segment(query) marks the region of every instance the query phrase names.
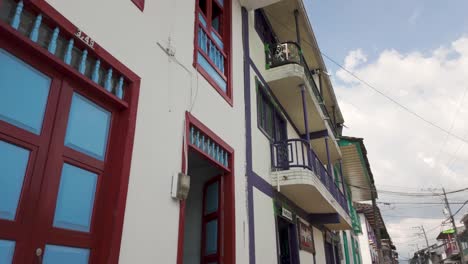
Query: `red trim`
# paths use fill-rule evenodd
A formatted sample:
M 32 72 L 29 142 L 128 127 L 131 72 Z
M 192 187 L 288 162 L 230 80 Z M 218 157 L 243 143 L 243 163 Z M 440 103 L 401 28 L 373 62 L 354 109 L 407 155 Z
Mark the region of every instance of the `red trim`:
M 220 258 L 221 244 L 222 225 L 221 212 L 223 211 L 222 200 L 222 192 L 223 188 L 222 181 L 222 176 L 220 175 L 211 179 L 205 183 L 203 188 L 202 209 L 202 223 L 201 246 L 201 251 L 200 255 L 201 259 L 200 262 L 201 264 L 210 263 L 222 263 Z M 206 224 L 214 219 L 218 219 L 217 226 L 218 237 L 217 240 L 217 252 L 211 255 L 205 256 L 204 252 L 206 251 Z M 206 195 L 206 190 L 208 186 L 218 181 L 218 207 L 216 211 L 205 215 Z
M 95 223 L 91 225 L 98 227 L 91 231 L 100 233 L 93 245 L 94 250 L 91 256 L 91 263 L 118 263 L 122 233 L 135 130 L 140 81 L 139 77 L 97 44 L 92 52 L 103 61 L 104 65 L 111 65 L 117 73 L 124 75 L 129 83 L 124 100 L 119 99 L 91 81 L 38 45 L 11 28 L 8 24 L 0 21 L 0 43 L 2 47 L 30 64 L 54 79 L 51 86 L 42 132 L 40 136 L 22 130 L 4 122 L 0 122 L 0 135 L 5 134 L 10 135 L 9 141 L 22 142 L 34 145 L 38 147 L 37 153 L 31 153 L 31 160 L 35 160 L 32 174 L 43 174 L 46 169 L 46 163 L 55 164 L 64 160 L 63 154 L 73 159 L 64 158 L 69 162 L 94 171 L 104 169 L 105 173 L 113 176 L 111 182 L 109 177 L 100 177 L 99 185 L 104 187 L 96 195 L 95 210 L 106 212 L 102 217 L 93 216 Z M 67 125 L 65 121 L 59 116 L 55 121 L 58 107 L 59 93 L 63 91 L 61 78 L 69 78 L 66 83 L 72 83 L 74 89 L 112 111 L 113 119 L 106 160 L 107 166 L 102 167 L 102 162 L 84 156 L 73 150 L 63 147 L 63 136 L 53 137 L 49 148 L 53 126 L 59 123 Z M 27 205 L 19 207 L 19 214 L 28 208 L 27 213 L 24 217 L 24 223 L 33 222 L 37 225 L 47 223 L 47 218 L 39 211 L 31 210 L 39 205 L 41 189 L 54 187 L 43 184 L 46 180 L 41 177 L 32 177 L 30 184 L 25 181 L 24 191 L 28 184 L 31 190 L 25 192 L 21 199 Z M 29 0 L 30 7 L 43 14 L 45 20 L 49 20 L 61 27 L 61 34 L 73 36 L 77 28 L 44 0 Z M 90 243 L 89 234 L 85 235 L 80 232 L 73 232 L 56 229 L 46 237 L 51 230 L 47 229 L 34 233 L 40 237 L 63 241 L 70 244 L 72 240 L 81 243 Z M 23 257 L 16 253 L 35 246 L 32 241 L 18 243 L 15 255 L 15 263 L 30 263 L 34 261 L 32 253 Z M 51 192 L 47 200 L 57 194 L 56 190 Z M 27 228 L 22 230 L 30 235 L 32 229 Z M 57 172 L 57 168 L 53 169 L 51 164 L 47 170 Z M 62 155 L 54 155 L 51 151 L 59 153 L 62 149 Z M 66 102 L 62 100 L 60 104 L 67 107 Z M 50 208 L 46 206 L 44 212 L 50 212 Z M 62 147 L 52 147 L 60 143 Z M 67 236 L 74 238 L 64 238 L 65 231 Z M 102 210 L 103 206 L 110 210 Z M 120 141 L 124 144 L 115 144 Z M 4 228 L 0 228 L 2 234 Z
M 226 167 L 222 164 L 217 161 L 207 154 L 199 149 L 199 148 L 192 144 L 189 144 L 188 146 L 190 150 L 195 152 L 201 156 L 205 159 L 212 163 L 218 167 L 222 170 L 226 170 L 224 171 L 229 172 L 231 171 L 230 168 Z
M 225 196 L 220 203 L 224 211 L 223 218 L 221 222 L 223 230 L 223 248 L 221 249 L 224 255 L 219 263 L 232 264 L 236 263 L 235 258 L 235 241 L 236 237 L 235 228 L 235 198 L 234 167 L 234 149 L 196 118 L 188 112 L 185 113 L 185 127 L 186 131 L 184 139 L 190 139 L 190 126 L 193 125 L 217 144 L 228 152 L 229 162 L 229 171 L 226 172 L 221 179 L 223 188 L 223 194 L 229 194 Z M 183 264 L 184 227 L 185 223 L 185 201 L 180 202 L 179 226 L 178 231 L 177 264 Z M 186 162 L 186 151 L 188 151 L 190 144 L 185 140 L 182 151 L 182 172 L 187 173 L 185 164 Z M 194 146 L 189 149 L 196 149 Z
M 62 15 L 53 7 L 50 4 L 43 0 L 28 0 L 33 6 L 52 20 L 58 24 L 61 28 L 61 35 L 65 32 L 71 36 L 75 36 L 75 43 L 82 43 L 75 35 L 78 29 L 75 25 Z M 113 69 L 118 72 L 125 76 L 132 81 L 136 81 L 141 78 L 119 61 L 97 43 L 94 44 L 94 50 L 89 49 L 89 52 L 93 52 L 98 57 L 108 63 L 106 64 L 112 65 Z
M 222 17 L 220 21 L 220 26 L 222 35 L 211 28 L 212 5 L 214 0 L 207 0 L 207 14 L 205 17 L 199 7 L 199 0 L 197 0 L 195 4 L 195 16 L 194 57 L 194 61 L 193 65 L 202 75 L 228 103 L 233 108 L 232 75 L 231 58 L 232 36 L 231 2 L 230 0 L 225 0 L 223 7 L 217 3 L 222 10 Z M 225 57 L 225 73 L 220 75 L 226 79 L 226 92 L 224 92 L 208 73 L 203 68 L 199 66 L 197 61 L 198 53 L 201 50 L 198 46 L 198 28 L 201 27 L 216 46 L 221 51 Z M 220 49 L 215 40 L 212 40 L 211 31 L 214 31 L 223 41 L 224 49 Z M 205 19 L 207 25 L 205 28 L 200 21 L 198 15 L 202 14 Z M 210 64 L 219 74 L 219 70 L 214 66 L 210 59 L 206 59 Z M 202 52 L 205 58 L 207 57 L 203 51 Z
M 142 12 L 144 11 L 145 1 L 146 0 L 131 0 Z
M 209 84 L 213 86 L 218 93 L 222 96 L 231 107 L 233 106 L 233 101 L 232 97 L 229 97 L 219 86 L 214 80 L 202 67 L 197 64 L 196 63 L 195 67 L 198 71 L 206 80 Z M 229 80 L 229 78 L 227 81 L 228 84 Z
M 234 152 L 234 149 L 218 136 L 210 129 L 195 117 L 188 112 L 186 112 L 186 116 L 185 117 L 187 122 L 198 128 L 199 130 L 209 137 L 231 154 Z M 190 131 L 186 132 L 189 133 L 189 132 Z

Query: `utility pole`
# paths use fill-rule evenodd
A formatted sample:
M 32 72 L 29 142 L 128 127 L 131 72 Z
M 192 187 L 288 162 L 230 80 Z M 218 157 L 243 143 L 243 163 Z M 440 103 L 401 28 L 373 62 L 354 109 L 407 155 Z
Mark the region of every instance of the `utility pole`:
M 372 182 L 371 187 L 371 196 L 373 209 L 374 227 L 374 231 L 376 235 L 377 245 L 377 250 L 379 262 L 379 264 L 383 264 L 384 262 L 382 250 L 380 228 L 378 228 L 377 214 L 376 195 L 376 189 L 374 184 Z
M 421 227 L 423 234 L 424 235 L 427 247 L 428 248 L 429 248 L 429 244 L 428 240 L 427 235 L 426 233 L 423 225 L 421 225 Z
M 465 262 L 464 261 L 464 254 L 462 244 L 460 240 L 458 235 L 458 231 L 456 225 L 453 214 L 452 213 L 447 197 L 445 190 L 445 188 L 442 188 L 444 196 L 444 199 L 447 210 L 448 210 L 450 219 L 453 226 L 454 232 L 454 236 L 457 243 L 457 245 L 459 249 L 461 259 L 461 263 Z
M 427 248 L 429 248 L 430 247 L 428 241 L 427 235 L 426 233 L 423 225 L 419 226 L 414 227 L 414 228 L 418 229 L 423 233 L 426 243 Z M 418 235 L 420 235 L 419 233 Z

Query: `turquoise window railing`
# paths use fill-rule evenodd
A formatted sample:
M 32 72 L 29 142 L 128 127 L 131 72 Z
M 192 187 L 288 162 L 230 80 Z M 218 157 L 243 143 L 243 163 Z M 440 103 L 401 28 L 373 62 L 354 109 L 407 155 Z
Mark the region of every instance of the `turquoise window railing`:
M 78 30 L 75 35 L 62 33 L 60 26 L 43 22 L 46 18 L 43 14 L 31 12 L 25 4 L 27 1 L 3 0 L 0 6 L 0 20 L 11 25 L 11 27 L 57 57 L 76 71 L 83 75 L 122 100 L 127 84 L 125 78 L 109 66 L 100 58 L 94 54 L 94 47 L 98 45 L 82 32 Z
M 229 167 L 229 154 L 224 148 L 219 145 L 206 135 L 194 126 L 190 126 L 190 143 L 191 145 L 207 155 L 220 164 L 225 167 Z
M 197 44 L 198 45 L 197 60 L 198 64 L 202 67 L 205 72 L 210 75 L 210 76 L 223 92 L 227 92 L 227 79 L 225 70 L 226 68 L 227 55 L 224 51 L 224 44 L 222 40 L 219 35 L 215 32 L 213 28 L 209 28 L 203 15 L 199 13 L 198 17 L 198 21 Z

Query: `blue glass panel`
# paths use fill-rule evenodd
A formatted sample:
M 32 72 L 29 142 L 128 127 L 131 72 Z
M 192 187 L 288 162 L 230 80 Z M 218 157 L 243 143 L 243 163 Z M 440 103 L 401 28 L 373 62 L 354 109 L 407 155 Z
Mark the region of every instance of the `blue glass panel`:
M 217 34 L 212 31 L 211 34 L 212 38 L 215 40 L 216 44 L 220 46 L 220 48 L 224 48 L 223 42 L 222 41 Z
M 215 182 L 207 187 L 206 189 L 205 200 L 205 215 L 214 212 L 218 210 L 218 200 L 219 196 L 218 187 L 218 182 Z
M 205 28 L 207 25 L 206 21 L 203 16 L 203 14 L 202 16 L 199 12 L 198 16 L 199 20 L 202 24 Z
M 0 240 L 0 263 L 8 264 L 12 263 L 13 255 L 14 255 L 15 243 L 14 241 Z
M 41 130 L 51 81 L 51 79 L 2 49 L 0 49 L 0 120 L 7 122 L 36 134 L 40 134 Z
M 0 202 L 0 219 L 13 220 L 15 219 L 17 208 L 23 184 L 25 174 L 29 158 L 29 151 L 12 144 L 7 143 L 3 141 L 0 141 Z
M 218 221 L 219 220 L 215 219 L 206 224 L 205 243 L 205 256 L 217 253 L 217 249 L 218 229 Z
M 198 64 L 212 77 L 214 81 L 218 84 L 222 91 L 226 92 L 227 90 L 227 85 L 223 78 L 221 77 L 211 65 L 203 56 L 203 55 L 198 52 Z
M 65 141 L 65 145 L 76 150 L 84 153 L 100 160 L 104 160 L 107 145 L 109 129 L 111 118 L 111 113 L 80 95 L 75 93 L 73 96 L 69 117 Z
M 45 264 L 87 264 L 88 262 L 90 250 L 88 249 L 68 247 L 62 246 L 50 245 L 46 245 L 42 263 Z
M 64 164 L 62 172 L 53 225 L 55 227 L 85 232 L 89 232 L 94 204 L 97 179 L 97 175 L 88 171 L 82 169 L 68 164 Z

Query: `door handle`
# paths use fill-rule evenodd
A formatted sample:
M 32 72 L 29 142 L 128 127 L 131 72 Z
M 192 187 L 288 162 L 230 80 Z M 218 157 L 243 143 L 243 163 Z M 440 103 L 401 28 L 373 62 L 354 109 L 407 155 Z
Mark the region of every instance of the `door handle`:
M 35 253 L 38 261 L 38 264 L 42 264 L 42 254 L 43 252 L 41 248 L 37 248 Z

